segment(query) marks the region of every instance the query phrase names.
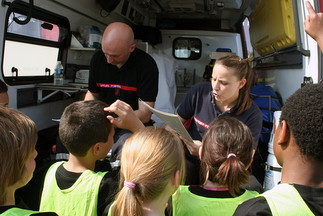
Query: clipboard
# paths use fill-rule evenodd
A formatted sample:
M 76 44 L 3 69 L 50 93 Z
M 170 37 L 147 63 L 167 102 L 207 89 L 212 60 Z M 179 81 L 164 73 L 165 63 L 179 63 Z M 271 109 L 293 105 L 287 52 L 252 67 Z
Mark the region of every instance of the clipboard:
M 188 140 L 192 142 L 193 142 L 193 140 L 185 128 L 178 116 L 179 115 L 163 112 L 158 110 L 150 106 L 139 98 L 139 102 L 146 106 L 147 108 L 159 118 L 172 128 L 174 130 L 182 136 L 186 138 Z

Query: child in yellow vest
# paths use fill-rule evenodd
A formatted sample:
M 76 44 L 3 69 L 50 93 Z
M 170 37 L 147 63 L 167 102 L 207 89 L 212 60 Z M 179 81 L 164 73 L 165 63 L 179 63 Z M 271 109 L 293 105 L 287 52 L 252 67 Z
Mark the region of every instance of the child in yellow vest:
M 232 215 L 237 206 L 244 201 L 254 197 L 259 193 L 255 191 L 248 191 L 239 187 L 249 182 L 249 175 L 247 170 L 252 161 L 253 149 L 253 139 L 249 129 L 245 124 L 235 118 L 227 116 L 221 116 L 212 122 L 203 137 L 202 144 L 200 150 L 201 170 L 201 174 L 203 185 L 180 186 L 176 192 L 172 197 L 172 214 L 177 216 L 180 215 Z
M 96 100 L 90 100 L 88 101 L 81 101 L 75 102 L 66 107 L 61 117 L 59 128 L 59 135 L 63 144 L 69 152 L 69 160 L 66 162 L 57 162 L 50 167 L 46 175 L 41 199 L 40 208 L 41 211 L 56 211 L 60 216 L 79 215 L 102 215 L 106 207 L 113 200 L 118 181 L 118 173 L 114 171 L 104 172 L 94 172 L 95 165 L 96 161 L 107 156 L 113 144 L 114 129 L 111 122 L 121 123 L 119 118 L 114 118 L 104 110 L 108 106 L 104 102 Z M 122 113 L 118 112 L 115 106 L 113 110 L 111 107 L 105 110 L 114 112 L 122 118 Z M 129 109 L 127 115 L 133 114 L 133 110 Z M 134 122 L 140 119 L 133 118 Z M 123 103 L 118 100 L 117 104 Z M 140 123 L 142 127 L 145 127 Z
M 185 165 L 184 152 L 182 144 L 179 138 L 174 134 L 163 128 L 148 127 L 131 136 L 124 144 L 121 154 L 120 190 L 113 205 L 110 207 L 109 215 L 117 216 L 150 215 L 164 215 L 166 204 L 172 193 L 174 193 L 179 184 L 184 180 Z
M 299 216 L 312 215 L 323 215 L 323 123 L 323 84 L 309 84 L 298 90 L 294 94 L 288 98 L 283 106 L 279 124 L 275 132 L 273 146 L 275 155 L 279 164 L 283 167 L 281 182 L 272 189 L 260 195 L 256 198 L 246 201 L 237 208 L 235 215 L 295 215 Z
M 26 115 L 15 110 L 0 106 L 0 182 L 0 215 L 3 216 L 8 215 L 12 216 L 17 215 L 21 216 L 34 215 L 39 215 L 38 212 L 25 209 L 16 204 L 14 192 L 28 183 L 32 178 L 35 167 L 35 159 L 37 155 L 37 151 L 35 149 L 37 138 L 37 131 L 35 123 L 28 117 Z M 48 216 L 58 215 L 55 213 L 41 213 L 41 215 Z

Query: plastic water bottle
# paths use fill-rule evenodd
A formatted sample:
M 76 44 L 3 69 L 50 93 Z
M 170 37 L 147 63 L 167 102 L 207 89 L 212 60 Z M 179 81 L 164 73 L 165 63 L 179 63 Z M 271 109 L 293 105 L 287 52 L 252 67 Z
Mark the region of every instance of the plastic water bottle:
M 54 85 L 63 85 L 64 81 L 63 74 L 63 64 L 62 66 L 61 61 L 57 61 L 56 68 L 55 66 L 54 79 Z

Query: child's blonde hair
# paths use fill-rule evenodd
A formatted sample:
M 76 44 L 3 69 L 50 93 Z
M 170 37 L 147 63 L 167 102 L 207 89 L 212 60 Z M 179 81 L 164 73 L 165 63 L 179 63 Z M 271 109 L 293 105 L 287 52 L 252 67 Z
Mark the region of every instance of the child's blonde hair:
M 120 191 L 117 195 L 116 201 L 112 211 L 112 215 L 122 215 L 124 216 L 143 215 L 142 203 L 145 201 L 153 200 L 162 193 L 172 177 L 179 169 L 179 175 L 180 183 L 184 181 L 185 161 L 183 147 L 181 141 L 178 136 L 170 132 L 163 128 L 151 127 L 147 127 L 133 135 L 127 140 L 123 147 L 121 155 L 120 187 Z M 128 183 L 131 186 L 123 186 Z
M 37 135 L 37 129 L 35 123 L 27 116 L 19 111 L 4 107 L 0 107 L 0 175 L 0 205 L 3 205 L 7 199 L 5 191 L 7 187 L 13 185 L 21 179 L 25 170 L 25 164 L 28 158 L 33 151 L 35 147 L 38 136 Z

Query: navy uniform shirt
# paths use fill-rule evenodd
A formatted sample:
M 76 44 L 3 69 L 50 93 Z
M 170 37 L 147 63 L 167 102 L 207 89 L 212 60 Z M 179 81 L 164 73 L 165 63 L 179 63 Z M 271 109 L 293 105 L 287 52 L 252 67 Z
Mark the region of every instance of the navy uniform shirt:
M 88 90 L 93 93 L 99 93 L 100 95 L 99 99 L 105 102 L 109 105 L 119 99 L 129 104 L 134 110 L 138 110 L 138 97 L 144 101 L 154 102 L 156 99 L 158 91 L 158 69 L 155 61 L 150 55 L 141 50 L 136 48 L 130 55 L 128 60 L 120 69 L 114 65 L 108 63 L 103 52 L 101 50 L 94 54 L 91 61 L 90 69 Z
M 194 140 L 202 140 L 203 135 L 211 122 L 218 118 L 221 115 L 225 114 L 235 118 L 241 121 L 246 124 L 249 128 L 252 134 L 254 142 L 254 149 L 256 149 L 258 144 L 259 137 L 261 132 L 262 124 L 262 113 L 257 105 L 253 102 L 250 108 L 239 115 L 236 114 L 237 108 L 238 107 L 234 107 L 228 111 L 222 112 L 219 110 L 215 103 L 215 100 L 212 91 L 213 91 L 212 86 L 210 82 L 203 82 L 195 85 L 190 89 L 185 98 L 179 107 L 177 111 L 178 115 L 182 118 L 188 120 L 191 118 L 193 118 L 188 131 L 191 136 Z

